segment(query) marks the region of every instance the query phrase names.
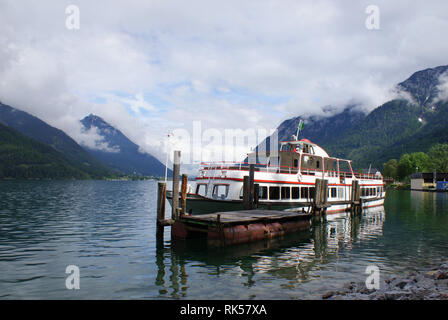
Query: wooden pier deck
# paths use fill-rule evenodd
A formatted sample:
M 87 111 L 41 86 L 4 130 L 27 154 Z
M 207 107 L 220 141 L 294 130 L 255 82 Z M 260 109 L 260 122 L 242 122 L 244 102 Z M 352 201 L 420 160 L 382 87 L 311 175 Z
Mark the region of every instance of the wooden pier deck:
M 328 208 L 333 204 L 350 204 L 350 212 L 360 213 L 363 206 L 363 201 L 360 197 L 361 193 L 358 179 L 352 182 L 350 201 L 328 202 L 328 180 L 322 179 L 315 179 L 315 195 L 313 201 L 305 204 L 311 207 L 311 213 L 285 211 L 263 210 L 257 209 L 259 204 L 258 193 L 259 185 L 254 183 L 254 176 L 255 166 L 250 163 L 248 176 L 244 176 L 243 187 L 243 206 L 246 210 L 226 212 L 221 212 L 199 215 L 186 215 L 187 174 L 182 175 L 182 183 L 180 205 L 179 204 L 179 185 L 180 151 L 174 151 L 173 174 L 172 210 L 171 219 L 165 219 L 166 182 L 158 182 L 157 225 L 156 231 L 158 243 L 163 243 L 163 228 L 171 225 L 171 237 L 185 239 L 198 236 L 206 237 L 210 244 L 222 246 L 232 244 L 249 242 L 276 237 L 288 233 L 301 231 L 310 227 L 312 217 L 324 219 Z
M 220 212 L 210 214 L 198 215 L 183 215 L 178 218 L 172 226 L 172 235 L 177 238 L 185 239 L 195 237 L 206 237 L 210 244 L 220 246 L 254 241 L 276 237 L 287 233 L 300 231 L 309 228 L 311 221 L 311 215 L 302 213 L 267 210 L 244 210 L 242 211 Z

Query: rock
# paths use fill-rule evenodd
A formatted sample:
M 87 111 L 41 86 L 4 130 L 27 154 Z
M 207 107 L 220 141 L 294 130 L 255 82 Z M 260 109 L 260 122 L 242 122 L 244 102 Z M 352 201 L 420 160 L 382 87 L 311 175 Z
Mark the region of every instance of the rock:
M 433 280 L 431 279 L 422 279 L 416 283 L 417 287 L 427 289 L 433 289 L 435 286 L 435 284 Z
M 379 290 L 367 288 L 364 282 L 352 282 L 346 283 L 340 291 L 329 291 L 322 296 L 323 299 L 342 300 L 448 300 L 448 262 L 442 264 L 436 269 L 428 271 L 414 271 L 405 276 L 399 278 L 395 277 L 381 281 Z
M 448 271 L 448 262 L 443 264 L 438 268 L 440 269 Z
M 392 287 L 397 287 L 401 289 L 403 289 L 409 282 L 409 280 L 405 279 L 397 279 L 395 280 L 390 283 Z
M 388 300 L 397 300 L 402 297 L 402 296 L 406 294 L 402 291 L 399 291 L 395 290 L 393 291 L 389 291 L 384 293 L 385 299 Z
M 436 281 L 436 285 L 439 287 L 447 287 L 448 289 L 448 279 L 439 279 Z
M 448 300 L 448 293 L 440 293 L 439 295 L 439 299 L 444 300 Z
M 434 276 L 436 280 L 439 280 L 448 279 L 448 273 L 441 270 L 439 270 L 435 272 Z

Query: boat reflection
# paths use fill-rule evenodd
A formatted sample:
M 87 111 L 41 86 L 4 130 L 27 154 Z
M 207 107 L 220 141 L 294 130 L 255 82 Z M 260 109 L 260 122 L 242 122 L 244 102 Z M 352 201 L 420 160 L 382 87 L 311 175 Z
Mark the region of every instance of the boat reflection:
M 268 240 L 219 248 L 209 248 L 205 239 L 193 239 L 186 241 L 174 241 L 158 245 L 156 259 L 158 272 L 155 284 L 158 286 L 160 297 L 182 298 L 187 296 L 188 285 L 188 272 L 205 272 L 208 276 L 215 277 L 231 272 L 240 277 L 243 285 L 249 287 L 255 284 L 254 275 L 266 274 L 272 277 L 284 279 L 293 286 L 313 279 L 313 271 L 324 265 L 337 260 L 339 254 L 342 250 L 349 251 L 358 243 L 379 237 L 383 232 L 383 225 L 385 221 L 385 212 L 383 206 L 362 211 L 362 215 L 353 216 L 349 213 L 330 217 L 326 221 L 313 224 L 310 230 L 302 232 Z

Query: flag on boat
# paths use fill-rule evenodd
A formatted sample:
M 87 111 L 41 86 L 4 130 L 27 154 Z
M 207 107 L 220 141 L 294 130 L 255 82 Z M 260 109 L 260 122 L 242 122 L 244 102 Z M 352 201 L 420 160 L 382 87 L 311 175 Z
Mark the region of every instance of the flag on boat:
M 295 139 L 298 139 L 300 132 L 303 130 L 304 126 L 305 125 L 303 120 L 301 119 L 300 118 L 298 125 L 297 134 L 297 138 Z

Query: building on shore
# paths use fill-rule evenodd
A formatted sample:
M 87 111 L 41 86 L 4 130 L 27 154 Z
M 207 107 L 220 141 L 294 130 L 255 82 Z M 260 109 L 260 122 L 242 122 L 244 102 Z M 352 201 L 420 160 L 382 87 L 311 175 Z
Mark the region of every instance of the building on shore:
M 411 186 L 411 190 L 424 191 L 448 191 L 448 173 L 431 172 L 427 173 L 418 172 L 411 175 L 410 178 Z

